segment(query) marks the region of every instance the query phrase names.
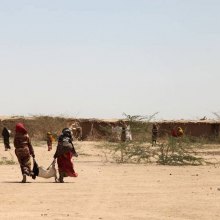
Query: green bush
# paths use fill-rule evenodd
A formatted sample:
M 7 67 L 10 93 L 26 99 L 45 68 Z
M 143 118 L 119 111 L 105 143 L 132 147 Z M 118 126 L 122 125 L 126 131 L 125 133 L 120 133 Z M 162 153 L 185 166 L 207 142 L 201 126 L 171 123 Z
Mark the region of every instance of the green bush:
M 158 164 L 167 165 L 201 165 L 205 163 L 205 161 L 202 157 L 198 157 L 196 152 L 195 149 L 194 151 L 195 147 L 190 141 L 191 140 L 186 137 L 177 138 L 173 137 L 170 137 L 167 143 L 160 144 L 159 147 L 158 158 L 157 162 Z

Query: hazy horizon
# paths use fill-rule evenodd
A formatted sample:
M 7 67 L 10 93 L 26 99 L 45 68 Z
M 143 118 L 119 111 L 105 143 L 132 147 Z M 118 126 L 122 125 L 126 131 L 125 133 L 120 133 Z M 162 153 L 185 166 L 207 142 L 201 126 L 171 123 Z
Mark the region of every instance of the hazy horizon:
M 199 119 L 205 116 L 209 118 L 215 118 L 214 112 L 220 113 L 220 108 L 217 98 L 220 91 L 219 87 L 220 77 L 220 58 L 220 2 L 216 0 L 159 0 L 155 1 L 147 0 L 130 1 L 132 0 L 106 1 L 96 0 L 92 1 L 84 0 L 77 2 L 68 0 L 60 1 L 56 0 L 10 1 L 0 0 L 0 44 L 1 78 L 0 96 L 1 104 L 0 115 L 64 115 L 81 118 L 122 118 L 122 113 L 133 115 L 151 115 L 156 112 L 160 112 L 156 115 L 156 119 Z

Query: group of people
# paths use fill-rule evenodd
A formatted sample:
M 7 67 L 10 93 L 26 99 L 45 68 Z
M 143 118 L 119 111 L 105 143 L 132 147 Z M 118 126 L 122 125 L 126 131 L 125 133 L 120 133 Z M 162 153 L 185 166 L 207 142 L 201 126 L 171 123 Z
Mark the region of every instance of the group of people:
M 79 175 L 75 171 L 73 166 L 72 157 L 74 156 L 78 157 L 78 154 L 77 154 L 73 144 L 73 132 L 75 132 L 79 140 L 83 139 L 82 138 L 82 131 L 78 125 L 79 124 L 74 124 L 69 128 L 64 128 L 61 134 L 58 138 L 58 142 L 55 154 L 54 155 L 54 164 L 56 161 L 58 165 L 59 177 L 59 182 L 64 183 L 64 177 L 76 177 Z M 32 145 L 29 137 L 28 132 L 24 125 L 21 123 L 17 123 L 15 127 L 14 145 L 15 149 L 15 153 L 18 159 L 20 165 L 22 176 L 23 177 L 22 182 L 25 183 L 27 178 L 27 176 L 31 176 L 35 175 L 32 168 L 32 163 L 31 156 L 35 161 L 35 156 L 34 149 Z M 9 140 L 11 131 L 5 127 L 2 129 L 2 134 L 4 142 L 5 150 L 11 149 Z M 121 134 L 121 140 L 124 141 L 128 140 L 132 140 L 130 131 L 130 127 L 126 126 L 123 123 Z M 155 122 L 152 126 L 152 146 L 156 146 L 159 131 L 159 127 Z M 172 137 L 181 137 L 184 133 L 182 127 L 179 127 L 172 129 L 171 134 Z M 47 141 L 48 151 L 52 151 L 52 144 L 54 140 L 53 136 L 50 131 L 47 134 Z
M 75 171 L 73 166 L 72 157 L 74 156 L 78 157 L 78 154 L 77 154 L 73 144 L 73 138 L 71 130 L 68 128 L 64 128 L 60 137 L 59 135 L 57 148 L 53 157 L 54 159 L 54 164 L 57 160 L 59 175 L 59 182 L 64 183 L 64 177 L 76 177 L 79 175 Z M 22 183 L 26 183 L 27 176 L 31 177 L 35 175 L 32 168 L 32 159 L 35 160 L 35 156 L 34 149 L 31 143 L 30 136 L 29 138 L 28 131 L 22 123 L 17 123 L 15 127 L 14 145 L 15 149 L 15 153 L 19 162 L 22 175 Z M 6 147 L 10 149 L 9 140 L 10 134 L 6 141 L 4 136 L 6 132 L 5 132 L 3 128 L 4 133 L 3 137 L 4 141 Z M 48 142 L 48 150 L 52 150 L 52 142 Z M 48 136 L 52 136 L 49 132 Z
M 123 121 L 120 121 L 118 125 L 114 124 L 113 125 L 109 123 L 109 126 L 111 126 L 111 136 L 112 140 L 116 141 L 127 142 L 132 141 L 132 135 L 130 125 Z
M 155 122 L 152 126 L 152 146 L 155 146 L 157 144 L 157 140 L 159 131 L 159 127 Z M 177 138 L 183 136 L 184 132 L 182 128 L 180 127 L 174 127 L 171 131 L 171 135 L 172 137 Z
M 69 128 L 69 129 L 71 132 L 72 137 L 76 138 L 75 139 L 75 140 L 82 141 L 82 128 L 79 123 L 80 122 L 74 122 Z M 52 147 L 54 140 L 53 134 L 49 131 L 48 130 L 46 137 L 47 135 L 46 142 L 47 140 L 48 151 L 51 151 L 52 149 Z

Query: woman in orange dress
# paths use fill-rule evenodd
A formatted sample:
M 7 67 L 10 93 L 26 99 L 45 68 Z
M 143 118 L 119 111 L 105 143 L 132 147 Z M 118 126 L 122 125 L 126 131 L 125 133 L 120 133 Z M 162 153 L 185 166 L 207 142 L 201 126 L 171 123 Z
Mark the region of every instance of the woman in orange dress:
M 52 134 L 50 133 L 52 132 L 47 132 L 47 141 L 48 151 L 52 150 L 53 138 Z

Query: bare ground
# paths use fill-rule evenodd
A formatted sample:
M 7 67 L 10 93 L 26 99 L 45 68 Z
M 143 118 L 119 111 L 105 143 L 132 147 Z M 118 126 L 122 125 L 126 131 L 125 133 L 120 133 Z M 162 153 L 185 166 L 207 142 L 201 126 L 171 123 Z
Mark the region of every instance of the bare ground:
M 110 155 L 105 156 L 102 149 L 94 146 L 106 144 L 104 143 L 86 142 L 77 143 L 76 148 L 79 153 L 79 157 L 75 159 L 75 168 L 79 175 L 77 178 L 66 178 L 64 184 L 58 183 L 54 183 L 54 179 L 47 179 L 37 178 L 36 180 L 28 179 L 28 183 L 24 184 L 20 183 L 21 177 L 19 165 L 0 165 L 0 196 L 1 200 L 0 211 L 0 219 L 60 219 L 91 220 L 96 219 L 111 220 L 171 220 L 216 220 L 220 219 L 220 170 L 219 166 L 189 166 L 183 167 L 151 165 L 119 164 L 109 162 L 108 157 Z M 38 143 L 35 148 L 36 156 L 39 165 L 49 166 L 55 149 L 51 152 L 48 152 L 45 144 Z M 0 156 L 16 161 L 13 149 L 9 152 L 5 152 L 1 143 Z

